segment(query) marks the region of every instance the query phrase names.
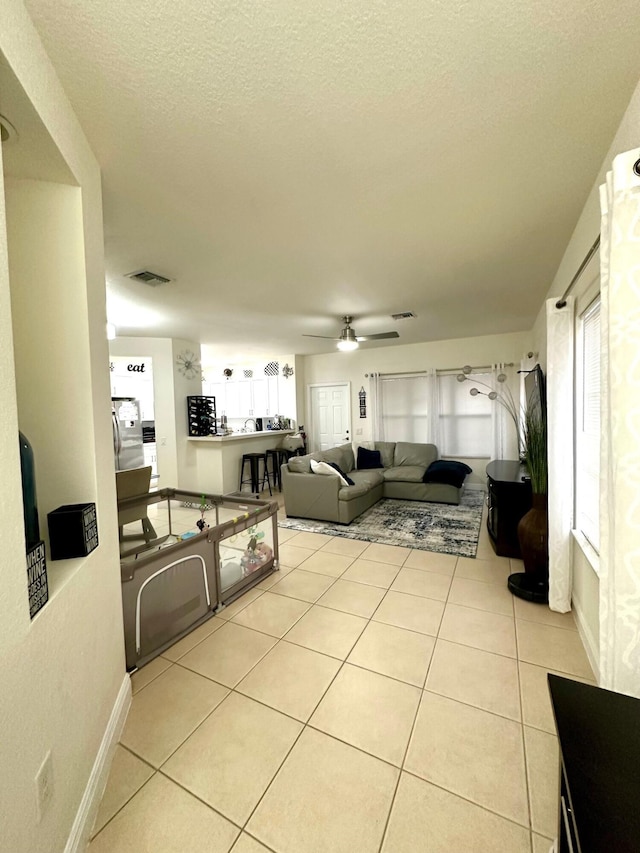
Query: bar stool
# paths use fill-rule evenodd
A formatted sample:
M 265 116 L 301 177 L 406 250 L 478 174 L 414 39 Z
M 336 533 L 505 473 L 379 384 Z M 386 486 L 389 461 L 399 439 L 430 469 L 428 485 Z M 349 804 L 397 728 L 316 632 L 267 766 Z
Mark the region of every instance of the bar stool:
M 267 466 L 267 457 L 266 453 L 257 453 L 251 453 L 243 454 L 242 458 L 239 489 L 241 492 L 243 484 L 250 484 L 252 493 L 258 494 L 264 488 L 265 480 L 268 485 L 270 497 L 272 494 L 271 483 Z M 245 477 L 245 464 L 249 462 L 249 477 Z M 260 464 L 261 460 L 263 464 L 262 478 L 260 478 Z
M 273 485 L 278 487 L 278 491 L 282 491 L 282 485 L 281 466 L 289 461 L 290 458 L 295 455 L 295 451 L 291 451 L 280 447 L 276 447 L 266 451 L 267 460 L 271 460 L 271 469 Z

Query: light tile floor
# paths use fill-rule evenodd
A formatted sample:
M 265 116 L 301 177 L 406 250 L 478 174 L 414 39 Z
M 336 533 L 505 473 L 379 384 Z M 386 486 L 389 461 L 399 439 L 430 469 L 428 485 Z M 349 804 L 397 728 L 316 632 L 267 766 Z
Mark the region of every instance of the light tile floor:
M 581 680 L 594 679 L 572 618 L 510 597 L 505 578 L 522 565 L 494 555 L 483 523 L 476 560 L 281 530 L 281 570 L 132 676 L 133 702 L 94 829 L 90 853 L 185 853 L 343 853 L 543 853 L 556 833 L 558 750 L 546 685 L 547 670 Z M 186 528 L 193 526 L 193 510 L 178 510 L 177 519 Z

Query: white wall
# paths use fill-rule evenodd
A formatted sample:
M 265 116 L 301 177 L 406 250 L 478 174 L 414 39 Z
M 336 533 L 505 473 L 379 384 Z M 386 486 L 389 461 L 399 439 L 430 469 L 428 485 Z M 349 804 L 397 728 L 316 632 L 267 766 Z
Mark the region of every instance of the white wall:
M 353 352 L 337 352 L 303 357 L 305 389 L 315 383 L 349 381 L 351 385 L 351 434 L 355 445 L 372 439 L 372 424 L 369 394 L 369 381 L 365 375 L 374 372 L 387 373 L 424 370 L 429 368 L 440 369 L 460 368 L 467 364 L 474 366 L 489 365 L 496 362 L 514 362 L 518 367 L 522 358 L 531 348 L 531 333 L 520 332 L 508 334 L 373 348 L 363 347 Z M 480 485 L 486 482 L 485 469 L 488 459 L 466 459 L 473 470 L 468 482 Z M 360 419 L 358 392 L 362 386 L 368 392 L 367 419 Z M 305 412 L 303 422 L 309 435 L 309 414 L 306 410 L 306 394 L 305 390 Z
M 640 82 L 633 95 L 623 118 L 594 182 L 546 298 L 557 298 L 563 294 L 600 231 L 599 186 L 603 183 L 615 156 L 640 145 Z M 599 636 L 599 580 L 590 564 L 574 542 L 572 567 L 574 586 L 574 607 L 580 631 L 591 657 L 597 661 Z M 545 305 L 543 304 L 533 329 L 534 348 L 540 351 L 540 364 L 546 365 L 546 328 Z M 579 300 L 591 283 L 593 276 L 586 271 L 574 288 L 573 293 Z
M 156 447 L 159 477 L 158 487 L 175 487 L 178 483 L 178 461 L 176 427 L 176 405 L 173 375 L 173 349 L 171 339 L 159 338 L 118 337 L 109 342 L 109 354 L 114 356 L 147 357 L 153 359 L 154 410 L 156 430 Z M 108 374 L 108 360 L 104 367 Z
M 80 188 L 6 182 L 11 238 L 7 241 L 4 181 L 0 172 L 0 467 L 4 476 L 0 499 L 1 568 L 0 603 L 0 758 L 1 848 L 12 853 L 50 853 L 64 849 L 125 675 L 114 480 L 108 385 L 101 190 L 99 169 L 20 0 L 3 0 L 0 49 Z M 87 559 L 49 563 L 52 598 L 33 621 L 29 620 L 17 431 L 19 417 L 29 421 L 34 438 L 42 526 L 46 529 L 46 511 L 60 503 L 96 500 L 101 544 Z M 67 413 L 71 435 L 76 434 L 80 462 L 65 472 L 50 447 L 60 436 L 60 400 L 68 391 L 70 403 Z M 48 811 L 37 822 L 34 777 L 48 749 L 53 759 L 54 795 Z M 50 309 L 54 325 L 30 335 L 28 299 L 30 289 L 36 326 Z M 57 294 L 70 313 L 62 316 L 54 303 Z M 11 295 L 17 300 L 12 318 Z

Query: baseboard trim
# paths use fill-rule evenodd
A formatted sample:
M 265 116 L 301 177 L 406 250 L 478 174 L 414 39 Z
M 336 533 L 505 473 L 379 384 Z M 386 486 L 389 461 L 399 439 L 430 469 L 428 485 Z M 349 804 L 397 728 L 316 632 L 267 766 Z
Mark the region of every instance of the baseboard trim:
M 591 630 L 589 628 L 583 612 L 578 602 L 573 598 L 572 606 L 579 635 L 581 639 L 597 683 L 599 683 L 600 676 L 599 671 L 599 648 Z
M 123 729 L 130 706 L 132 697 L 130 676 L 125 673 L 94 763 L 66 845 L 64 853 L 83 853 L 88 844 L 90 834 L 107 781 L 115 749 Z

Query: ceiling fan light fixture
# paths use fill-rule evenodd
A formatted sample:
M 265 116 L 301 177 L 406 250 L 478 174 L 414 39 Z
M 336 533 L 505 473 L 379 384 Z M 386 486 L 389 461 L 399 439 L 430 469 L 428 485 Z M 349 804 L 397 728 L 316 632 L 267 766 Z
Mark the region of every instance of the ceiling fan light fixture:
M 357 340 L 343 339 L 337 342 L 337 349 L 344 352 L 356 350 L 359 346 L 359 345 Z

